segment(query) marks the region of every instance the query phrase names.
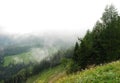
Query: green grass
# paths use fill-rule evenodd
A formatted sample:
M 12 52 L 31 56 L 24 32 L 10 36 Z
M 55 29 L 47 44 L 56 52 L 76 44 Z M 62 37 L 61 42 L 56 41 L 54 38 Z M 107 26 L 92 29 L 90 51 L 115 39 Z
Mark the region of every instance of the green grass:
M 60 76 L 61 71 L 65 71 L 63 66 L 59 65 L 59 66 L 52 68 L 47 69 L 35 76 L 30 77 L 27 81 L 26 83 L 48 83 L 49 81 L 53 81 L 56 79 L 53 80 L 54 77 L 58 76 L 58 73 Z M 63 72 L 62 73 L 63 75 Z
M 72 74 L 67 75 L 65 72 L 65 69 L 61 66 L 56 67 L 51 69 L 47 69 L 41 73 L 28 79 L 27 82 L 28 83 L 120 83 L 120 61 L 116 61 L 116 62 L 109 63 L 107 64 L 94 67 L 92 67 L 89 69 L 83 70 L 83 71 Z M 62 73 L 63 72 L 65 73 Z
M 32 49 L 28 52 L 23 53 L 15 55 L 8 56 L 4 57 L 4 61 L 3 66 L 8 66 L 10 64 L 17 64 L 23 62 L 21 63 L 28 64 L 30 62 L 36 63 L 39 62 L 47 56 L 49 56 L 47 55 L 51 56 L 58 51 L 57 50 L 57 49 L 54 48 L 50 49 L 38 48 L 34 48 Z
M 92 68 L 84 70 L 75 74 L 69 75 L 67 75 L 61 78 L 58 78 L 60 79 L 55 82 L 56 83 L 120 83 L 120 61 L 115 61 L 117 62 L 113 62 L 102 66 L 103 65 Z
M 34 61 L 32 58 L 32 56 L 30 52 L 26 52 L 28 53 L 24 53 L 16 55 L 10 56 L 6 56 L 4 59 L 4 64 L 2 65 L 7 66 L 10 64 L 17 64 L 23 62 L 26 64 L 27 64 L 31 61 L 33 60 Z

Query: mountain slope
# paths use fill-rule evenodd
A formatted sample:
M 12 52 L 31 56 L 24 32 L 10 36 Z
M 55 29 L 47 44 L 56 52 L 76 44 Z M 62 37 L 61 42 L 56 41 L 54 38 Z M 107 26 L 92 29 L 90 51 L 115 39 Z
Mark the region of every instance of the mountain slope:
M 83 72 L 78 72 L 78 73 L 66 76 L 61 78 L 54 83 L 120 83 L 120 61 L 115 61 L 117 62 L 113 62 L 108 64 L 102 65 L 92 68 L 81 71 Z

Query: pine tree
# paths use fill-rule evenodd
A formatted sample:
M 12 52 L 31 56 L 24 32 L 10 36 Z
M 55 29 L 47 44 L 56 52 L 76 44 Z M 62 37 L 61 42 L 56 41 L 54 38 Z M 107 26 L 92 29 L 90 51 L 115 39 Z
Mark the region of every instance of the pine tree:
M 79 46 L 78 42 L 76 42 L 74 50 L 73 59 L 73 60 L 76 64 L 78 61 L 78 56 L 79 58 L 78 53 Z

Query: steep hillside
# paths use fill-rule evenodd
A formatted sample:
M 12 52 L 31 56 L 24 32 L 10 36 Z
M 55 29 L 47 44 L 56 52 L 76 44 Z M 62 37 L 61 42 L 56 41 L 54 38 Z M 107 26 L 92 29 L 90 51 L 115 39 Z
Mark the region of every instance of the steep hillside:
M 87 69 L 81 72 L 75 73 L 77 74 L 68 75 L 64 77 L 61 78 L 54 83 L 120 83 L 120 61 L 115 61 L 117 62 L 113 62 L 108 64 L 98 66 L 93 68 Z

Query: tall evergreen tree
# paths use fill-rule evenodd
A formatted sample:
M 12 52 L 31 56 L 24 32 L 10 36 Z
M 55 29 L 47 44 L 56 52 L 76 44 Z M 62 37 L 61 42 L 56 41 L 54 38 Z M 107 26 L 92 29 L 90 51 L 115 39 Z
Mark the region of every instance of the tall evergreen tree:
M 79 57 L 78 54 L 79 45 L 78 42 L 76 42 L 74 50 L 74 55 L 73 53 L 74 57 L 73 55 L 73 60 L 76 64 L 77 63 L 79 59 L 77 58 Z

